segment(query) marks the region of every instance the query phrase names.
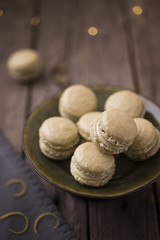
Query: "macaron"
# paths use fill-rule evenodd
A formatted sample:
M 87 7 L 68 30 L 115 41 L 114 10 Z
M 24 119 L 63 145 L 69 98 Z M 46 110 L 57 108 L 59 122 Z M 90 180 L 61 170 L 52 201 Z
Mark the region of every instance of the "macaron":
M 67 158 L 72 155 L 79 141 L 79 137 L 78 130 L 76 126 L 73 122 L 68 119 L 60 117 L 53 117 L 46 119 L 42 124 L 39 130 L 39 146 L 42 153 L 49 158 L 55 160 L 62 160 Z
M 145 113 L 145 105 L 143 100 L 139 95 L 134 92 L 127 90 L 121 90 L 123 91 L 119 91 L 111 95 L 107 99 L 105 103 L 105 110 L 111 109 L 112 108 L 116 108 L 125 112 L 131 116 L 133 118 L 137 118 L 144 117 Z
M 96 143 L 100 148 L 102 152 L 107 153 L 118 154 L 126 151 L 128 148 L 133 142 L 137 134 L 137 128 L 135 123 L 133 119 L 129 115 L 124 112 L 117 109 L 109 109 L 108 111 L 104 111 L 93 123 L 91 127 L 91 137 L 92 141 Z
M 60 98 L 59 103 L 59 111 L 61 116 L 64 117 L 71 119 L 73 122 L 77 122 L 82 115 L 89 112 L 96 111 L 97 107 L 97 98 L 94 92 L 89 88 L 83 85 L 73 85 L 69 87 L 65 89 L 65 90 Z
M 39 54 L 36 50 L 30 49 L 23 49 L 16 51 L 10 55 L 7 61 L 7 68 L 11 77 L 20 83 L 29 82 L 27 81 L 32 81 L 37 78 L 39 77 L 42 72 L 42 63 L 41 58 Z
M 85 114 L 81 117 L 77 123 L 78 129 L 81 136 L 83 138 L 88 141 L 91 141 L 90 132 L 91 125 L 94 120 L 101 115 L 101 112 L 96 112 L 96 111 L 94 112 L 90 112 Z
M 87 142 L 83 144 L 82 144 L 77 147 L 71 160 L 70 167 L 71 174 L 72 174 L 75 180 L 82 184 L 89 185 L 87 186 L 97 187 L 105 185 L 112 177 L 115 172 L 115 162 L 114 158 L 112 154 L 103 154 L 95 144 L 91 142 Z
M 138 133 L 133 143 L 128 149 L 126 153 L 126 155 L 136 161 L 142 161 L 147 159 L 151 157 L 158 152 L 158 151 L 160 147 L 160 134 L 158 130 L 153 126 L 153 124 L 146 119 L 138 118 L 134 119 L 134 120 L 137 126 Z

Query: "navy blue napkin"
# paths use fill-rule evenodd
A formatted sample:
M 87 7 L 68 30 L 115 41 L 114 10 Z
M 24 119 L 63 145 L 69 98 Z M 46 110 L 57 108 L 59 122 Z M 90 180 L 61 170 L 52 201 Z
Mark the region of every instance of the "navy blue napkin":
M 14 149 L 11 145 L 4 137 L 0 132 L 0 217 L 8 213 L 15 212 L 19 212 L 23 214 L 28 218 L 29 222 L 29 226 L 27 230 L 23 233 L 19 235 L 14 233 L 8 230 L 11 229 L 17 232 L 21 231 L 25 226 L 25 220 L 23 216 L 15 215 L 10 216 L 4 219 L 0 219 L 0 240 L 35 240 L 39 239 L 48 240 L 77 240 L 77 238 L 66 222 L 65 222 L 57 208 L 45 191 L 32 171 L 25 162 Z M 27 190 L 23 196 L 18 197 L 14 197 L 13 194 L 20 192 L 23 187 L 21 184 L 17 183 L 12 184 L 7 187 L 5 185 L 8 181 L 14 179 L 19 179 L 24 181 L 27 186 Z M 47 213 L 56 214 L 52 216 L 45 216 L 38 221 L 36 228 L 38 235 L 36 233 L 34 229 L 34 225 L 40 215 Z M 55 229 L 52 228 L 59 222 L 59 226 Z

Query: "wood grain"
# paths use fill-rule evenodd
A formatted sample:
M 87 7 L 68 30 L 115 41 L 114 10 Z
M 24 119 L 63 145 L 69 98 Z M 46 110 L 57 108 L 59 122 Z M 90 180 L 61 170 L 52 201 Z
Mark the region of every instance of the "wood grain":
M 146 189 L 130 196 L 123 198 L 105 201 L 94 201 L 90 200 L 88 201 L 89 211 L 89 225 L 90 239 L 107 239 L 118 239 L 154 239 L 158 234 L 157 216 L 154 208 L 155 204 L 154 195 L 152 189 Z M 108 23 L 110 31 L 111 36 L 108 40 L 103 52 L 110 53 L 108 54 L 102 54 L 100 63 L 103 65 L 105 63 L 111 63 L 110 67 L 107 72 L 107 82 L 104 77 L 102 83 L 109 83 L 108 79 L 112 79 L 111 83 L 114 84 L 124 86 L 135 89 L 136 87 L 132 66 L 130 62 L 131 61 L 130 56 L 126 42 L 128 39 L 126 36 L 126 30 L 124 26 L 124 17 L 118 4 L 111 3 L 108 1 L 102 1 L 100 9 L 103 12 L 91 14 L 86 17 L 94 19 L 97 15 L 101 15 L 101 20 L 96 19 L 95 22 L 101 21 Z M 143 222 L 142 226 L 138 226 L 141 221 L 139 220 L 140 216 L 144 219 L 148 219 L 149 214 L 154 222 L 153 226 L 148 226 L 148 222 Z M 143 203 L 148 198 L 148 209 L 146 213 Z M 105 42 L 106 38 L 105 33 L 98 42 Z M 93 49 L 89 46 L 92 55 Z M 94 6 L 97 12 L 98 7 Z M 101 70 L 102 76 L 105 76 Z M 91 69 L 88 74 L 92 73 Z M 106 69 L 104 65 L 102 69 Z M 94 62 L 93 57 L 91 62 Z M 96 67 L 93 67 L 95 72 Z M 117 31 L 119 35 L 116 35 Z M 99 65 L 95 60 L 96 64 Z M 130 35 L 129 31 L 128 35 Z M 101 46 L 105 46 L 101 44 Z
M 126 31 L 128 46 L 131 58 L 130 59 L 133 71 L 136 75 L 135 74 L 137 84 L 139 89 L 136 89 L 142 94 L 147 96 L 158 104 L 159 104 L 160 100 L 160 93 L 159 95 L 160 87 L 159 81 L 160 71 L 159 65 L 160 55 L 160 44 L 159 46 L 160 38 L 160 31 L 159 33 L 160 23 L 159 13 L 160 7 L 160 1 L 144 1 L 132 3 L 127 1 L 121 1 L 122 10 L 123 12 L 126 29 Z M 159 217 L 160 213 L 160 181 L 153 185 L 155 193 L 155 202 L 157 203 L 158 215 Z M 143 11 L 142 15 L 138 16 L 133 13 L 132 9 L 135 4 L 141 5 Z
M 160 70 L 159 65 L 160 49 L 159 45 L 160 37 L 159 29 L 160 25 L 160 20 L 158 14 L 160 7 L 159 1 L 152 1 L 152 3 L 149 1 L 142 1 L 138 4 L 142 7 L 143 11 L 142 15 L 135 15 L 132 10 L 133 6 L 138 2 L 133 3 L 126 1 L 121 1 L 124 12 L 126 27 L 128 24 L 128 28 L 126 29 L 128 36 L 127 40 L 129 49 L 134 49 L 134 55 L 130 60 L 132 65 L 134 60 L 134 69 L 137 73 L 137 80 L 139 83 L 140 92 L 146 96 L 151 97 L 158 102 L 160 101 L 159 88 L 160 88 L 159 81 Z M 129 39 L 129 34 L 131 35 Z M 129 32 L 130 28 L 130 34 Z
M 118 3 L 112 4 L 108 1 L 101 1 L 100 4 L 95 1 L 80 1 L 71 5 L 72 11 L 70 9 L 70 18 L 68 15 L 69 8 L 68 3 L 61 8 L 60 2 L 56 2 L 54 6 L 54 11 L 48 10 L 49 5 L 52 10 L 51 4 L 42 1 L 42 21 L 40 30 L 39 49 L 45 61 L 45 67 L 46 71 L 44 81 L 37 83 L 33 89 L 33 93 L 32 97 L 33 101 L 32 105 L 37 104 L 45 98 L 53 94 L 61 89 L 52 79 L 50 74 L 53 67 L 64 62 L 73 83 L 79 83 L 114 84 L 119 85 L 133 89 L 135 86 L 133 71 L 130 66 L 128 48 L 126 44 L 127 39 L 123 23 L 123 18 Z M 99 239 L 106 239 L 106 235 L 111 239 L 117 239 L 120 235 L 120 239 L 127 239 L 132 232 L 132 239 L 150 239 L 158 235 L 157 216 L 155 212 L 155 203 L 152 188 L 139 192 L 124 199 L 119 199 L 104 201 L 98 201 L 87 200 L 87 205 L 85 199 L 77 198 L 69 194 L 55 189 L 55 199 L 65 218 L 72 227 L 80 239 Z M 94 37 L 88 35 L 87 30 L 90 25 L 94 25 L 99 29 L 99 34 Z M 135 230 L 139 222 L 139 215 L 147 221 L 138 228 L 138 234 Z M 152 218 L 153 224 L 149 225 L 148 215 Z M 148 201 L 145 206 L 142 203 Z M 52 29 L 50 23 L 50 22 L 52 22 Z M 52 45 L 50 43 L 52 38 Z
M 0 127 L 5 136 L 7 137 L 18 151 L 21 152 L 21 141 L 22 131 L 24 123 L 26 111 L 26 104 L 28 92 L 28 87 L 25 85 L 19 85 L 12 80 L 8 75 L 6 67 L 6 63 L 7 59 L 11 53 L 15 50 L 26 47 L 29 47 L 30 41 L 30 29 L 31 7 L 32 9 L 31 1 L 22 1 L 24 2 L 16 1 L 10 1 L 8 0 L 3 2 L 1 6 L 4 11 L 4 15 L 0 19 L 0 30 L 1 34 L 0 43 L 0 56 L 1 54 L 0 63 L 0 70 L 1 74 L 0 81 L 0 113 Z
M 0 38 L 1 48 L 0 69 L 1 73 L 0 84 L 1 82 L 0 95 L 0 127 L 19 152 L 21 152 L 21 138 L 23 125 L 26 117 L 33 109 L 45 99 L 59 92 L 72 83 L 117 85 L 137 90 L 141 93 L 150 97 L 159 103 L 160 97 L 159 93 L 160 87 L 159 82 L 160 70 L 159 66 L 160 52 L 159 41 L 160 43 L 160 31 L 159 33 L 160 21 L 159 16 L 160 4 L 158 0 L 152 1 L 130 2 L 126 0 L 112 1 L 80 0 L 38 1 L 34 0 L 12 1 L 6 0 L 1 6 L 4 10 L 4 16 L 0 18 L 0 29 L 3 34 L 3 38 Z M 150 187 L 125 197 L 121 198 L 106 200 L 95 200 L 80 198 L 52 187 L 52 196 L 61 211 L 63 216 L 80 239 L 103 240 L 132 239 L 159 240 L 157 208 L 160 215 L 160 183 L 155 184 L 155 191 Z M 22 47 L 33 47 L 39 50 L 43 60 L 44 69 L 44 73 L 40 80 L 30 85 L 19 85 L 13 82 L 6 71 L 5 65 L 7 58 L 11 52 Z M 144 13 L 140 16 L 133 15 L 132 8 L 134 4 L 141 4 Z M 40 17 L 41 21 L 39 26 L 30 28 L 30 18 L 35 15 Z M 87 31 L 89 26 L 96 26 L 99 33 L 95 36 L 90 36 Z M 51 193 L 50 185 L 47 190 Z
M 133 89 L 132 75 L 127 51 L 124 31 L 122 22 L 122 18 L 119 7 L 118 1 L 106 1 L 102 0 L 98 1 L 93 1 L 89 0 L 85 2 L 85 27 L 87 32 L 88 27 L 93 26 L 97 26 L 99 33 L 95 36 L 90 36 L 86 34 L 86 59 L 87 65 L 86 69 L 88 76 L 88 83 L 100 84 L 111 85 L 119 85 L 128 88 Z
M 153 239 L 158 239 L 158 225 L 156 221 L 155 222 L 156 216 L 156 211 L 154 201 L 152 201 L 152 196 L 149 188 L 141 191 L 119 199 L 113 199 L 105 201 L 101 200 L 102 201 L 90 201 L 89 210 L 90 208 L 90 239 L 100 239 L 105 240 L 107 235 L 107 239 L 114 240 L 121 239 L 119 240 L 128 239 L 132 240 L 137 239 L 146 239 L 144 240 Z
M 30 111 L 37 105 L 45 99 L 50 96 L 52 96 L 64 88 L 63 82 L 58 82 L 56 74 L 68 79 L 72 77 L 70 77 L 69 61 L 71 58 L 70 51 L 73 51 L 71 42 L 72 32 L 73 31 L 72 27 L 74 24 L 76 17 L 78 3 L 72 0 L 70 1 L 61 1 L 42 1 L 41 12 L 41 23 L 39 33 L 38 49 L 42 57 L 45 71 L 42 79 L 36 83 L 32 87 L 32 93 L 31 100 Z M 53 187 L 51 191 L 47 185 L 47 190 L 49 190 L 52 195 L 54 200 L 59 207 L 62 213 L 66 220 L 73 229 L 77 235 L 80 239 L 87 240 L 87 221 L 86 200 L 75 197 L 69 194 L 57 189 Z M 80 28 L 75 28 L 76 35 Z M 77 72 L 77 79 L 79 78 L 78 71 Z

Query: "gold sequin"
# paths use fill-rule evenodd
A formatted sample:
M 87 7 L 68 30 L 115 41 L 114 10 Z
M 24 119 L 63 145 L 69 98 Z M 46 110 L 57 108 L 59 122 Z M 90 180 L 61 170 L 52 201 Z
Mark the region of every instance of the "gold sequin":
M 57 227 L 58 229 L 59 223 L 60 225 L 60 221 L 58 217 L 58 216 L 53 213 L 49 212 L 45 212 L 47 213 L 43 213 L 39 215 L 36 219 L 34 223 L 34 231 L 38 236 L 37 226 L 40 220 L 44 217 L 50 215 L 48 216 L 53 216 L 57 221 L 56 225 L 53 227 L 54 231 Z
M 40 18 L 37 16 L 35 16 L 31 18 L 30 23 L 32 26 L 36 26 L 39 25 L 40 21 Z
M 4 14 L 4 13 L 3 9 L 0 9 L 0 16 L 1 18 Z
M 137 15 L 141 15 L 143 11 L 142 8 L 143 7 L 138 6 L 134 6 L 133 9 L 133 13 Z
M 13 194 L 14 197 L 20 197 L 24 195 L 27 191 L 27 185 L 23 180 L 19 179 L 12 179 L 10 180 L 5 183 L 5 187 L 7 187 L 11 185 L 12 184 L 16 183 L 20 183 L 23 187 L 23 189 L 18 193 Z
M 98 29 L 95 27 L 93 26 L 88 28 L 88 33 L 89 35 L 94 36 L 98 34 Z
M 0 217 L 1 221 L 2 220 L 11 216 L 17 215 L 21 216 L 25 219 L 26 223 L 25 227 L 21 230 L 22 231 L 17 232 L 11 229 L 9 229 L 9 231 L 15 234 L 19 234 L 18 235 L 23 233 L 27 230 L 29 226 L 29 222 L 28 217 L 24 214 L 20 212 L 10 212 Z

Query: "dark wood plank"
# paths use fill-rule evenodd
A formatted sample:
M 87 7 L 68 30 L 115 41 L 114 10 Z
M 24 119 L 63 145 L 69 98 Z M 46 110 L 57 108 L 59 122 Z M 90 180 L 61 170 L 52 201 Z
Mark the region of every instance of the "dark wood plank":
M 42 57 L 44 66 L 44 76 L 41 81 L 37 82 L 33 88 L 32 100 L 32 104 L 31 109 L 32 109 L 48 97 L 60 91 L 61 88 L 57 84 L 54 80 L 53 72 L 55 68 L 59 67 L 59 65 L 64 61 L 65 57 L 66 46 L 65 46 L 68 33 L 67 31 L 69 27 L 70 12 L 72 11 L 72 4 L 69 4 L 62 1 L 56 1 L 53 3 L 50 1 L 46 2 L 42 1 L 41 20 L 40 32 L 39 34 L 40 40 L 38 44 L 38 49 Z M 74 6 L 76 4 L 73 4 L 73 8 Z
M 155 206 L 152 201 L 152 196 L 149 188 L 146 190 L 141 190 L 141 193 L 138 192 L 120 199 L 113 199 L 105 201 L 101 200 L 102 201 L 90 201 L 89 207 L 90 213 L 90 217 L 91 227 L 92 231 L 90 231 L 90 239 L 99 239 L 103 240 L 107 239 L 111 240 L 115 240 L 119 239 L 120 240 L 127 239 L 131 240 L 140 239 L 148 240 L 159 239 L 158 234 L 158 225 L 155 226 L 155 221 L 152 220 L 156 217 L 156 211 Z
M 26 111 L 26 104 L 28 92 L 28 87 L 24 85 L 19 85 L 14 82 L 8 75 L 6 67 L 6 61 L 9 55 L 15 50 L 25 47 L 29 47 L 30 41 L 30 21 L 31 15 L 32 1 L 7 1 L 9 0 L 1 2 L 1 7 L 4 11 L 4 15 L 0 19 L 0 30 L 1 34 L 0 43 L 0 70 L 1 74 L 0 81 L 0 127 L 4 134 L 12 143 L 19 152 L 21 152 L 21 141 L 22 131 L 24 123 Z
M 159 11 L 160 7 L 160 2 L 157 0 L 151 2 L 148 0 L 146 1 L 142 0 L 138 5 L 142 6 L 143 11 L 142 15 L 135 15 L 132 10 L 133 6 L 139 2 L 132 3 L 127 1 L 121 1 L 121 4 L 124 11 L 123 16 L 125 17 L 126 29 L 129 50 L 130 52 L 134 50 L 134 54 L 130 59 L 133 66 L 133 61 L 135 62 L 134 66 L 134 70 L 137 74 L 137 79 L 136 79 L 139 84 L 139 91 L 146 96 L 153 98 L 154 100 L 158 102 L 160 101 L 159 88 L 160 88 L 159 81 L 160 70 L 159 65 L 160 53 L 160 49 L 159 45 L 160 37 L 159 29 L 160 25 Z
M 159 43 L 160 39 L 160 31 L 159 33 L 160 23 L 159 13 L 160 7 L 160 2 L 156 0 L 151 2 L 149 1 L 144 1 L 132 3 L 127 1 L 120 1 L 124 18 L 124 24 L 126 32 L 126 37 L 128 40 L 128 47 L 134 80 L 136 84 L 139 93 L 143 94 L 151 99 L 159 104 L 160 98 L 159 92 L 160 90 L 159 78 L 160 74 L 159 62 L 160 58 L 160 47 Z M 160 217 L 159 219 L 160 211 L 160 180 L 152 186 L 155 193 L 154 198 L 154 202 L 156 202 L 158 213 L 159 223 L 160 225 Z M 132 10 L 134 5 L 141 5 L 143 12 L 140 16 L 134 14 Z
M 81 198 L 77 196 L 71 195 L 72 194 L 66 192 L 62 192 L 62 190 L 58 189 L 56 191 L 56 201 L 59 208 L 63 214 L 63 215 L 74 231 L 79 239 L 86 239 L 88 240 L 88 227 L 87 208 L 87 200 L 83 198 Z
M 63 89 L 65 85 L 61 80 L 61 76 L 70 79 L 75 82 L 72 78 L 71 73 L 69 66 L 69 60 L 71 57 L 69 56 L 71 47 L 72 44 L 70 40 L 73 35 L 73 30 L 72 28 L 74 24 L 74 30 L 76 35 L 79 30 L 74 22 L 76 21 L 76 14 L 79 9 L 79 3 L 73 0 L 67 1 L 53 1 L 42 1 L 41 16 L 41 21 L 39 35 L 38 49 L 42 57 L 44 64 L 44 75 L 42 79 L 33 85 L 32 90 L 30 111 L 41 102 L 48 97 L 53 95 Z M 69 194 L 50 186 L 45 183 L 45 187 L 61 210 L 62 214 L 71 227 L 75 232 L 80 239 L 87 240 L 87 221 L 86 200 L 75 197 Z M 77 71 L 77 79 L 79 79 L 79 72 Z M 60 77 L 58 80 L 58 75 L 60 75 Z M 65 74 L 62 73 L 64 70 Z M 78 68 L 81 66 L 77 66 Z
M 158 232 L 157 216 L 155 206 L 155 198 L 152 189 L 145 189 L 147 190 L 140 191 L 127 197 L 112 200 L 102 201 L 94 201 L 90 200 L 88 201 L 89 213 L 89 225 L 90 239 L 112 239 L 159 239 Z M 86 18 L 95 24 L 100 21 L 105 24 L 105 28 L 103 25 L 103 33 L 100 37 L 99 41 L 101 44 L 99 48 L 97 46 L 97 54 L 104 49 L 100 59 L 97 55 L 94 56 L 93 50 L 97 43 L 93 43 L 94 39 L 92 39 L 91 45 L 88 45 L 88 56 L 91 55 L 90 59 L 92 59 L 92 64 L 88 63 L 90 67 L 88 70 L 88 75 L 91 75 L 90 80 L 95 79 L 96 84 L 98 82 L 91 73 L 96 71 L 98 65 L 102 65 L 101 74 L 102 83 L 108 83 L 110 78 L 112 80 L 110 83 L 135 89 L 136 85 L 130 60 L 130 55 L 126 41 L 128 41 L 125 31 L 122 12 L 117 2 L 102 1 L 94 5 L 95 9 L 94 14 L 89 14 Z M 106 72 L 106 63 L 110 64 Z M 87 1 L 88 7 L 92 2 Z M 145 223 L 139 220 L 145 219 Z M 96 60 L 96 56 L 100 64 Z M 152 220 L 155 223 L 151 223 Z M 142 225 L 139 225 L 140 221 Z M 151 221 L 148 216 L 152 219 Z M 98 72 L 96 76 L 98 77 Z
M 84 36 L 86 39 L 85 47 L 86 55 L 86 69 L 88 77 L 87 82 L 97 84 L 119 85 L 128 88 L 133 89 L 132 74 L 130 69 L 130 65 L 128 55 L 123 27 L 122 22 L 122 15 L 121 17 L 118 1 L 106 1 L 102 0 L 98 1 L 94 0 L 94 1 L 89 0 L 85 2 L 85 26 L 84 24 L 86 34 Z M 99 32 L 96 36 L 91 36 L 87 35 L 87 30 L 89 26 L 93 26 L 97 27 Z
M 134 48 L 135 50 L 134 60 L 136 64 L 135 65 L 135 70 L 137 73 L 137 79 L 139 83 L 139 91 L 150 98 L 155 102 L 159 103 L 160 99 L 160 93 L 159 95 L 160 87 L 159 81 L 160 71 L 159 65 L 160 55 L 160 47 L 159 43 L 160 39 L 160 31 L 159 33 L 160 23 L 159 13 L 160 7 L 160 2 L 156 0 L 151 2 L 149 1 L 141 1 L 140 7 L 141 6 L 143 10 L 142 15 L 138 16 L 134 15 L 132 11 L 133 4 L 124 3 L 123 8 L 126 13 L 126 21 L 130 22 L 130 28 L 132 32 L 132 37 L 131 35 L 133 46 L 129 46 L 130 48 Z M 158 195 L 160 194 L 160 182 L 158 182 L 157 187 L 159 188 Z M 160 200 L 160 195 L 159 198 Z
M 31 106 L 30 111 L 47 97 L 51 96 L 64 87 L 55 81 L 55 77 L 51 72 L 57 72 L 57 68 L 62 65 L 66 68 L 73 83 L 79 83 L 114 84 L 128 87 L 134 89 L 133 73 L 130 67 L 129 56 L 123 27 L 122 16 L 117 2 L 101 1 L 97 3 L 96 1 L 64 1 L 42 1 L 41 23 L 38 48 L 44 60 L 45 72 L 44 77 L 38 82 L 33 85 Z M 152 189 L 147 189 L 122 199 L 117 199 L 105 201 L 99 201 L 87 200 L 87 205 L 85 199 L 75 197 L 62 191 L 53 189 L 53 196 L 67 221 L 80 239 L 113 239 L 130 239 L 129 232 L 131 235 L 131 239 L 158 239 L 157 216 L 155 210 L 155 201 Z M 87 32 L 89 26 L 94 25 L 99 28 L 99 34 L 94 37 L 89 36 Z M 152 218 L 153 224 L 149 223 Z M 138 234 L 136 230 L 138 226 Z

